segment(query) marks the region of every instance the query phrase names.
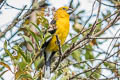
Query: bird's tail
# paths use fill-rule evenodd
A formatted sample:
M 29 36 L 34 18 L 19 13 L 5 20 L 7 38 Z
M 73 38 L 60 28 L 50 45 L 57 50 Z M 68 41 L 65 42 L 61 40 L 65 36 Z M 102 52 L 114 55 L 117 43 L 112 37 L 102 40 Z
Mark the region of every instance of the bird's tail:
M 55 51 L 50 54 L 48 54 L 44 53 L 45 61 L 44 76 L 45 79 L 50 79 L 51 73 L 50 74 L 51 68 L 50 70 L 51 64 L 51 60 L 55 53 Z
M 44 73 L 44 77 L 47 79 L 49 79 L 51 74 L 50 73 L 50 61 L 47 61 L 45 64 L 45 68 L 44 71 L 45 69 Z
M 51 64 L 50 58 L 50 54 L 46 54 L 45 59 L 45 64 L 44 73 L 44 77 L 45 79 L 49 79 L 51 74 L 50 73 L 50 62 Z

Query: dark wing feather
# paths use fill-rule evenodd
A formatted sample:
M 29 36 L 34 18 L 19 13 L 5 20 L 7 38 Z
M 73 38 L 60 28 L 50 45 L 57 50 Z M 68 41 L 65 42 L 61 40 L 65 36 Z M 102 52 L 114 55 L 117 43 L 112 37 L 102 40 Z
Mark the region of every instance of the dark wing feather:
M 48 31 L 50 34 L 54 34 L 56 31 L 56 20 L 53 19 L 50 23 L 50 25 L 48 29 Z M 46 48 L 51 40 L 52 38 L 52 37 L 47 40 L 45 42 L 42 47 L 42 48 Z
M 50 40 L 45 41 L 45 42 L 42 46 L 42 48 L 46 48 L 51 40 L 53 38 L 48 39 Z
M 56 20 L 53 19 L 50 23 L 50 25 L 48 31 L 49 33 L 54 34 L 56 31 Z
M 51 24 L 56 24 L 56 20 L 53 19 L 50 23 Z
M 54 34 L 56 31 L 56 29 L 51 29 L 53 30 L 48 30 L 48 31 L 50 34 Z

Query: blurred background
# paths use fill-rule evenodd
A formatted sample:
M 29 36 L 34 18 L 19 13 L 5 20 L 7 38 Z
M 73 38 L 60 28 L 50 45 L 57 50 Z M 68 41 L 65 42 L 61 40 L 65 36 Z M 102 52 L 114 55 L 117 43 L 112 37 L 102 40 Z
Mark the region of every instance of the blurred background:
M 120 74 L 120 37 L 120 29 L 119 25 L 120 13 L 120 0 L 23 0 L 0 0 L 0 80 L 18 80 L 16 79 L 25 80 L 40 80 L 43 78 L 43 74 L 44 58 L 42 54 L 40 54 L 41 50 L 40 47 L 43 43 L 50 35 L 46 34 L 45 38 L 42 37 L 44 31 L 48 29 L 50 21 L 52 20 L 54 13 L 58 8 L 64 6 L 68 6 L 74 9 L 74 11 L 70 17 L 70 28 L 69 35 L 66 41 L 62 47 L 62 56 L 59 62 L 60 55 L 58 51 L 52 62 L 52 74 L 50 80 L 100 80 L 98 79 L 107 80 L 119 80 Z

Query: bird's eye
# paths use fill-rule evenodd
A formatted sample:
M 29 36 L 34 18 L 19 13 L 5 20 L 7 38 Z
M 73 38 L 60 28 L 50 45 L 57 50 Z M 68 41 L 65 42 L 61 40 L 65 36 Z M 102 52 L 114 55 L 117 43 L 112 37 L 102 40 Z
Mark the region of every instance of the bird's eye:
M 66 8 L 63 8 L 63 10 L 66 10 Z

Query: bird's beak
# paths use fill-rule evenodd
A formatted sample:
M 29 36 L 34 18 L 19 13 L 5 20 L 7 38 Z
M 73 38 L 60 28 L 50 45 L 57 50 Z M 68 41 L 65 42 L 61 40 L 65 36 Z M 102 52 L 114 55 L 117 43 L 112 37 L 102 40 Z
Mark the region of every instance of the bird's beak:
M 74 12 L 74 9 L 70 8 L 67 10 L 68 15 L 69 14 L 70 14 Z

